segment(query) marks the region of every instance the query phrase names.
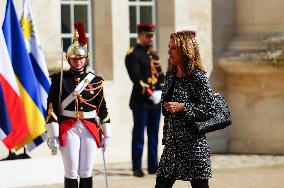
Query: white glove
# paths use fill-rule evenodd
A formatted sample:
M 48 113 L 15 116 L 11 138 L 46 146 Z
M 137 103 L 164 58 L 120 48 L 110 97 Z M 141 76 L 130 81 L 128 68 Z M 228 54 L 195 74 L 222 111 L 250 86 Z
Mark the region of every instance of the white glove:
M 49 137 L 58 137 L 59 135 L 59 124 L 56 122 L 52 122 L 47 124 L 46 123 L 45 127 L 47 131 Z
M 108 145 L 111 135 L 111 124 L 109 123 L 104 123 L 100 126 L 102 126 L 103 132 L 103 137 L 101 141 L 101 145 L 105 150 Z
M 48 146 L 51 150 L 52 151 L 52 155 L 56 155 L 57 153 L 57 151 L 59 147 L 59 138 L 58 140 L 59 132 L 59 124 L 56 122 L 52 122 L 47 124 L 46 123 L 45 127 L 47 131 L 49 138 L 47 142 Z
M 101 147 L 105 148 L 104 149 L 105 151 L 107 146 L 108 147 L 109 142 L 110 138 L 106 137 L 103 137 L 101 141 Z
M 111 123 L 104 123 L 101 125 L 103 132 L 104 139 L 105 138 L 110 138 L 111 136 Z
M 60 146 L 58 137 L 50 137 L 47 142 L 48 147 L 51 149 L 53 155 L 56 155 L 57 153 L 58 148 L 59 150 L 59 144 Z
M 148 98 L 152 101 L 153 101 L 154 104 L 159 104 L 161 102 L 161 98 L 162 92 L 161 90 L 155 90 L 151 96 Z

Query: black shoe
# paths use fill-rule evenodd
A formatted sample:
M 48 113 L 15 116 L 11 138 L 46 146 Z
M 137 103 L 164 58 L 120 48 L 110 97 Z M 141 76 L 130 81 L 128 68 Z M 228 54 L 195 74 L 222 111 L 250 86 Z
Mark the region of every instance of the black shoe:
M 67 178 L 65 176 L 64 183 L 64 188 L 78 188 L 78 183 L 77 179 L 73 179 Z
M 139 169 L 137 170 L 133 170 L 133 175 L 136 177 L 143 177 L 145 175 L 143 171 L 141 170 L 143 169 Z
M 156 174 L 157 170 L 148 170 L 148 174 Z
M 79 188 L 92 188 L 92 182 L 93 184 L 92 177 L 88 177 L 90 178 L 80 178 Z

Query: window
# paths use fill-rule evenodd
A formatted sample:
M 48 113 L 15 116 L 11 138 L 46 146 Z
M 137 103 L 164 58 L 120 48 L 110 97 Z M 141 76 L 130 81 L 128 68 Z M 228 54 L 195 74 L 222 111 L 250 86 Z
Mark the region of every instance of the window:
M 63 49 L 66 53 L 68 47 L 71 45 L 73 36 L 74 27 L 74 23 L 78 22 L 79 21 L 84 23 L 85 29 L 86 34 L 88 38 L 88 46 L 90 54 L 90 63 L 92 63 L 92 56 L 93 58 L 92 49 L 93 49 L 92 42 L 92 34 L 91 36 L 92 30 L 92 23 L 91 14 L 92 16 L 91 1 L 93 0 L 61 0 L 61 35 L 63 42 Z
M 155 10 L 156 0 L 129 0 L 129 7 L 130 31 L 130 45 L 131 47 L 135 45 L 137 42 L 137 30 L 136 26 L 141 23 L 142 24 L 156 24 L 156 12 Z M 154 48 L 156 44 L 154 42 Z M 156 34 L 155 36 L 154 35 L 156 41 Z

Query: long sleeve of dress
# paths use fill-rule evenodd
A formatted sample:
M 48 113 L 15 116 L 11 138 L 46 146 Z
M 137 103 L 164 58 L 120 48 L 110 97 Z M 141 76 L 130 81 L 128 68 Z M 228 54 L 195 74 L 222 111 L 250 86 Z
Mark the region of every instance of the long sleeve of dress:
M 215 112 L 214 101 L 214 99 L 211 86 L 209 81 L 205 74 L 200 70 L 194 70 L 191 75 L 192 77 L 191 79 L 194 92 L 193 99 L 195 101 L 188 101 L 185 103 L 185 107 L 186 111 L 185 114 L 186 118 L 191 120 L 194 119 L 207 119 L 213 116 Z
M 164 80 L 164 85 L 162 95 L 162 106 L 161 110 L 162 114 L 164 117 L 167 117 L 172 114 L 168 112 L 163 105 L 164 105 L 165 102 L 169 102 L 170 100 L 170 96 L 172 95 L 172 91 L 173 93 L 171 86 L 172 88 L 172 83 L 173 77 L 172 75 L 166 74 L 164 78 L 165 82 Z M 167 94 L 166 92 L 167 89 Z

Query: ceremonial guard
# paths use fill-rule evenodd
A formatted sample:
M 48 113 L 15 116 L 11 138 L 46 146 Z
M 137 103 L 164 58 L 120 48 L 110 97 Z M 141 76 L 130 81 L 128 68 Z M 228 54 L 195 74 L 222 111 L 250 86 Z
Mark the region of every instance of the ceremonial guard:
M 132 135 L 132 163 L 134 177 L 143 177 L 144 173 L 141 168 L 141 161 L 144 144 L 144 133 L 145 127 L 147 127 L 148 143 L 148 174 L 155 174 L 157 170 L 158 166 L 157 154 L 158 136 L 160 119 L 161 109 L 160 103 L 162 90 L 164 83 L 164 74 L 162 71 L 158 55 L 153 49 L 153 35 L 155 31 L 155 25 L 151 24 L 141 24 L 137 26 L 139 43 L 134 48 L 130 48 L 125 60 L 127 70 L 131 80 L 133 83 L 133 88 L 130 101 L 130 107 L 133 113 L 134 125 Z
M 87 46 L 87 39 L 85 35 L 84 28 L 82 23 L 76 23 L 75 27 L 73 43 L 68 49 L 66 54 L 66 58 L 72 68 L 60 74 L 52 75 L 52 83 L 48 97 L 48 113 L 46 129 L 47 129 L 49 136 L 48 144 L 54 154 L 59 149 L 63 158 L 65 173 L 65 180 L 64 182 L 65 188 L 78 188 L 78 179 L 80 177 L 79 188 L 92 188 L 92 172 L 97 148 L 101 147 L 105 148 L 111 135 L 111 129 L 110 120 L 103 92 L 103 79 L 91 72 L 86 72 L 86 68 L 89 58 Z

